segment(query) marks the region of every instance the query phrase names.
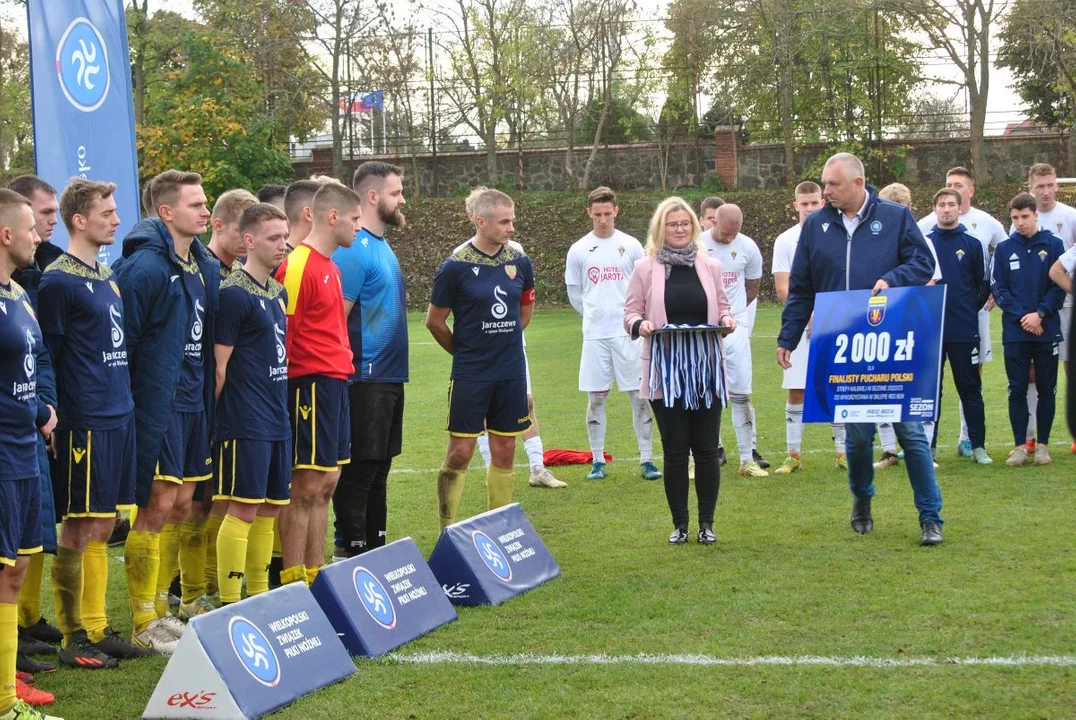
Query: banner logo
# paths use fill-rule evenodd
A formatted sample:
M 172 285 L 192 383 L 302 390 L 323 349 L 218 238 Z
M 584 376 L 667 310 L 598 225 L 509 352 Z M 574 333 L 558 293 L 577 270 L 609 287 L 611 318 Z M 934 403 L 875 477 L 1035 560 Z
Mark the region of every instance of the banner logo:
M 75 19 L 67 28 L 57 45 L 56 68 L 61 89 L 68 100 L 76 109 L 85 112 L 92 112 L 99 108 L 107 96 L 110 85 L 106 45 L 99 31 L 88 19 L 80 17 Z
M 384 587 L 374 574 L 364 567 L 358 566 L 353 573 L 353 583 L 357 593 L 364 607 L 373 620 L 386 630 L 393 630 L 396 625 L 396 613 L 388 594 Z
M 887 301 L 886 296 L 882 295 L 878 295 L 870 298 L 868 304 L 867 318 L 868 324 L 875 327 L 881 324 L 884 320 Z
M 266 687 L 275 687 L 281 680 L 281 665 L 269 641 L 258 627 L 242 616 L 235 616 L 229 621 L 228 630 L 230 639 L 234 652 L 243 666 L 253 678 Z
M 485 533 L 475 530 L 472 534 L 474 544 L 481 558 L 488 568 L 500 579 L 505 582 L 512 582 L 512 571 L 507 559 L 494 542 Z

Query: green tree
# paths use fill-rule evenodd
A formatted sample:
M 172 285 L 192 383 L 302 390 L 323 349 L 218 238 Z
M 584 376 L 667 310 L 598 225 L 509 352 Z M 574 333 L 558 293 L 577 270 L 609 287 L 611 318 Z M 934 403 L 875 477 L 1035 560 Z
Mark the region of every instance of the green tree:
M 607 116 L 599 133 L 598 126 L 602 116 L 602 101 L 596 98 L 590 103 L 581 123 L 578 143 L 617 144 L 625 144 L 649 142 L 653 139 L 653 131 L 650 118 L 638 112 L 632 103 L 618 96 L 616 86 L 614 86 Z
M 0 119 L 0 174 L 15 175 L 33 171 L 30 85 L 29 78 L 29 57 L 27 43 L 16 34 L 13 27 L 0 12 Z

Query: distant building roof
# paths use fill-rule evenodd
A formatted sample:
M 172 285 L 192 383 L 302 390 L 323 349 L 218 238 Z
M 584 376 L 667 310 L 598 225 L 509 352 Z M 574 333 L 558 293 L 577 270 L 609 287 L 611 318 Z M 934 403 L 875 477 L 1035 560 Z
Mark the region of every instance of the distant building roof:
M 1032 119 L 1026 119 L 1020 122 L 1008 123 L 1003 133 L 1006 136 L 1015 135 L 1031 135 L 1049 133 L 1049 128 L 1037 123 Z

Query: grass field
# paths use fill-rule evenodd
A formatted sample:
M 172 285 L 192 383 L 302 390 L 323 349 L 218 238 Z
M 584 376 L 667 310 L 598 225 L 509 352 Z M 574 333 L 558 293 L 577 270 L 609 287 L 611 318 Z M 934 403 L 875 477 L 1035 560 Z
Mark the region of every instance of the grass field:
M 377 661 L 361 660 L 355 677 L 291 705 L 276 718 L 466 718 L 928 717 L 972 716 L 1076 718 L 1076 458 L 1069 453 L 1062 400 L 1055 428 L 1054 466 L 1008 469 L 1001 464 L 1010 446 L 998 311 L 993 313 L 996 359 L 985 371 L 988 447 L 996 463 L 987 469 L 955 458 L 956 394 L 948 378 L 939 452 L 946 543 L 936 548 L 920 548 L 917 518 L 903 468 L 879 474 L 873 535 L 856 536 L 848 526 L 850 503 L 846 476 L 834 469 L 828 426 L 807 426 L 804 439 L 805 470 L 792 476 L 745 480 L 726 467 L 716 517 L 717 546 L 689 545 L 671 548 L 666 541 L 671 524 L 662 485 L 640 480 L 628 405 L 620 394 L 610 404 L 609 450 L 615 457 L 608 480 L 588 483 L 584 466 L 556 470 L 571 487 L 557 491 L 528 488 L 521 448 L 515 494 L 562 568 L 563 577 L 496 608 L 461 608 L 459 620 Z M 410 535 L 427 555 L 437 539 L 435 476 L 443 456 L 449 357 L 435 346 L 416 315 L 411 318 L 412 364 L 407 399 L 404 452 L 390 477 L 390 540 Z M 586 449 L 585 396 L 575 390 L 580 342 L 579 320 L 570 310 L 539 311 L 526 335 L 544 447 Z M 138 718 L 166 662 L 126 662 L 119 671 L 66 671 L 39 680 L 60 699 L 53 711 L 69 719 Z M 784 455 L 784 397 L 774 356 L 779 309 L 764 305 L 755 330 L 755 396 L 760 450 L 776 464 Z M 110 609 L 117 630 L 130 632 L 122 563 L 112 564 Z M 484 472 L 470 473 L 460 517 L 485 510 Z M 1013 664 L 964 664 L 947 659 L 1016 658 Z M 779 658 L 790 664 L 750 664 L 761 658 Z M 598 655 L 619 657 L 620 662 L 596 663 Z M 726 425 L 725 443 L 734 449 L 735 437 Z M 465 662 L 464 653 L 487 662 Z

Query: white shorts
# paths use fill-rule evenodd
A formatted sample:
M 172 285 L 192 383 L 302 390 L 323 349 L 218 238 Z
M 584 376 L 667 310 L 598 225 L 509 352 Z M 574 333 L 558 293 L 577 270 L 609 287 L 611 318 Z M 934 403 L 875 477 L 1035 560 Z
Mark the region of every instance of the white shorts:
M 791 367 L 783 370 L 782 388 L 786 390 L 806 390 L 807 370 L 809 355 L 809 341 L 805 330 L 797 347 L 792 353 L 790 359 Z
M 525 369 L 526 385 L 526 391 L 527 395 L 532 395 L 532 391 L 531 376 L 529 370 L 529 361 L 527 357 L 526 351 L 524 350 Z
M 978 327 L 980 336 L 979 363 L 992 362 L 992 350 L 990 320 L 990 313 L 984 310 L 980 309 L 978 316 Z
M 641 385 L 642 365 L 641 355 L 642 340 L 632 340 L 626 336 L 583 341 L 579 375 L 579 390 L 585 392 L 602 392 L 610 390 L 615 377 L 617 388 L 622 392 L 639 390 Z
M 753 334 L 753 330 L 756 320 L 758 306 L 758 302 L 757 298 L 748 305 L 746 312 L 746 321 L 749 327 L 748 332 L 749 336 Z
M 750 336 L 738 322 L 736 330 L 725 337 L 723 343 L 728 383 L 728 392 L 745 395 L 752 393 L 752 366 Z
M 1063 337 L 1063 341 L 1060 345 L 1059 350 L 1059 360 L 1066 363 L 1068 360 L 1069 329 L 1071 320 L 1072 307 L 1062 307 L 1059 312 L 1061 325 L 1061 330 Z

